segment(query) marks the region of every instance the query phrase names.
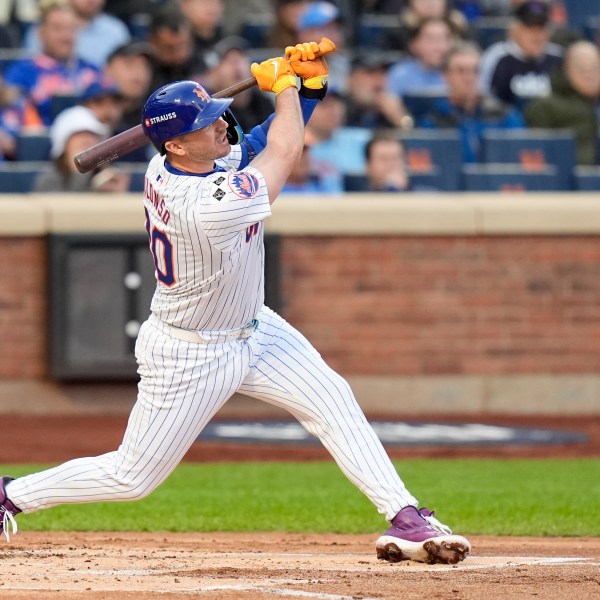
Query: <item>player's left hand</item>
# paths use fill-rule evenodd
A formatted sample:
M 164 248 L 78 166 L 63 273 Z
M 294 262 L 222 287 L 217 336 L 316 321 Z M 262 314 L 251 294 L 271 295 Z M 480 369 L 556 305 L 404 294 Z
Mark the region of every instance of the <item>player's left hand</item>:
M 272 91 L 277 94 L 289 87 L 296 87 L 296 76 L 287 60 L 282 57 L 275 57 L 264 61 L 260 63 L 253 63 L 251 66 L 252 75 L 256 78 L 259 88 L 263 91 Z
M 285 50 L 285 55 L 295 73 L 302 79 L 305 86 L 311 89 L 320 89 L 327 83 L 328 67 L 324 55 L 334 51 L 336 48 L 334 43 L 327 38 L 322 38 L 321 43 L 311 42 L 300 43 L 293 46 L 288 46 Z

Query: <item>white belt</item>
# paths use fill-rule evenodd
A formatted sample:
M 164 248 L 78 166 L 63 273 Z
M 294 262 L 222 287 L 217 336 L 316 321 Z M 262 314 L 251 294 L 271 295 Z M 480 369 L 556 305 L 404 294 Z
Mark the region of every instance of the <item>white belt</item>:
M 154 324 L 164 333 L 174 338 L 184 341 L 203 344 L 214 343 L 221 343 L 234 340 L 245 339 L 251 336 L 258 326 L 259 321 L 255 319 L 242 327 L 230 330 L 214 331 L 207 331 L 189 330 L 173 326 L 153 317 Z

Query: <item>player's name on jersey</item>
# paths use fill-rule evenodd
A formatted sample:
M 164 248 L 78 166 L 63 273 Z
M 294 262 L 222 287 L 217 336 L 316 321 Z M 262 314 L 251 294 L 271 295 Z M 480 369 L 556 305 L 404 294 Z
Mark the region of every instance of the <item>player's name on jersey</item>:
M 154 209 L 156 213 L 165 225 L 170 221 L 170 212 L 165 206 L 164 200 L 152 185 L 146 177 L 144 183 L 144 190 L 145 204 Z

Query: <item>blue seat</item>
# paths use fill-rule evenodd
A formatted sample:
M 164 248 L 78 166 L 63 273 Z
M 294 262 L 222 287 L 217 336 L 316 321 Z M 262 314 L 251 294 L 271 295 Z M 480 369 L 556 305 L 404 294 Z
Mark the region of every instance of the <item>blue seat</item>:
M 269 47 L 269 36 L 273 26 L 274 22 L 270 15 L 248 15 L 241 27 L 240 33 L 250 44 L 254 48 Z
M 575 189 L 579 191 L 600 191 L 600 166 L 595 165 L 593 166 L 577 166 L 574 171 Z
M 428 184 L 442 191 L 455 191 L 459 189 L 460 183 L 460 170 L 462 162 L 462 147 L 459 133 L 453 129 L 440 129 L 434 130 L 417 128 L 403 133 L 401 137 L 405 148 L 407 164 L 413 177 L 429 175 Z
M 412 116 L 416 120 L 420 119 L 430 112 L 436 103 L 447 96 L 436 93 L 412 93 L 403 95 L 402 98 L 404 104 L 407 110 Z
M 573 170 L 575 166 L 575 158 L 576 150 L 574 136 L 572 130 L 518 129 L 511 129 L 505 130 L 495 129 L 484 132 L 482 138 L 482 162 L 491 163 L 519 163 L 527 169 L 533 171 L 541 171 L 546 165 L 555 165 L 558 175 L 557 190 L 569 190 L 573 188 Z
M 390 15 L 378 14 L 363 14 L 358 21 L 356 28 L 356 37 L 357 45 L 361 48 L 378 49 L 385 50 L 385 40 L 388 34 L 399 28 L 399 21 Z
M 411 173 L 409 169 L 409 174 L 411 185 L 411 191 L 420 192 L 439 191 L 439 169 L 435 168 L 430 173 Z M 344 174 L 344 191 L 349 192 L 369 192 L 369 186 L 367 176 L 360 174 Z
M 23 133 L 19 135 L 16 140 L 16 151 L 15 158 L 19 161 L 45 161 L 50 159 L 51 140 L 47 132 L 41 133 Z
M 32 191 L 37 176 L 47 167 L 47 163 L 32 161 L 27 161 L 23 162 L 8 162 L 0 163 L 0 193 L 27 193 Z
M 464 165 L 462 169 L 463 185 L 464 190 L 469 192 L 484 191 L 518 192 L 525 191 L 556 191 L 559 179 L 557 168 L 549 164 L 534 172 L 519 164 L 497 163 L 489 163 L 487 164 L 472 164 Z
M 474 21 L 474 35 L 477 42 L 482 49 L 486 49 L 493 44 L 506 39 L 508 29 L 512 18 L 499 16 L 500 17 L 482 17 Z
M 588 20 L 598 14 L 598 6 L 596 2 L 577 0 L 564 0 L 564 5 L 567 11 L 567 19 L 570 27 L 577 30 L 583 30 Z
M 125 169 L 130 173 L 130 177 L 129 192 L 144 192 L 144 181 L 146 169 L 147 166 L 145 164 L 139 168 Z
M 52 97 L 51 104 L 51 115 L 52 121 L 64 110 L 71 107 L 76 105 L 79 99 L 79 97 L 75 95 L 69 94 L 63 95 L 56 95 Z

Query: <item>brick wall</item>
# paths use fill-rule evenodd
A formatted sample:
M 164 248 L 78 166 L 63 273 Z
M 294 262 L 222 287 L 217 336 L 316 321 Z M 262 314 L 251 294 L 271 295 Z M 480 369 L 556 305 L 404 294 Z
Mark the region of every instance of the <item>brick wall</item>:
M 11 237 L 0 237 L 0 338 L 2 342 L 0 366 L 0 378 L 39 377 L 47 373 L 46 356 L 46 238 Z
M 282 277 L 283 315 L 306 334 L 333 367 L 347 375 L 383 375 L 390 376 L 440 374 L 490 375 L 599 373 L 600 361 L 600 236 L 334 237 L 283 237 L 282 242 Z M 0 378 L 41 377 L 47 374 L 46 353 L 46 253 L 45 238 L 5 237 L 0 239 L 0 338 L 3 342 Z
M 365 375 L 597 373 L 600 366 L 600 236 L 556 236 L 420 237 L 310 237 L 286 238 L 282 245 L 284 316 L 308 336 L 333 367 L 347 375 Z

